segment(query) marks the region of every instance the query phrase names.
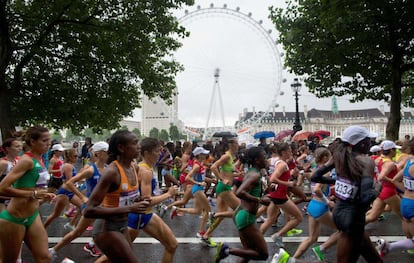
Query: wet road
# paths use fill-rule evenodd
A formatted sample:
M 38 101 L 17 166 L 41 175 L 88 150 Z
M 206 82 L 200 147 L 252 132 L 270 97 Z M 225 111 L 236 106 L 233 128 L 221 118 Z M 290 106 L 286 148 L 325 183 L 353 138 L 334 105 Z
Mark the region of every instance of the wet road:
M 175 257 L 175 262 L 182 263 L 209 263 L 213 262 L 216 249 L 207 247 L 196 238 L 196 233 L 198 228 L 199 220 L 199 216 L 188 215 L 170 220 L 168 212 L 164 219 L 174 232 L 179 242 Z M 393 213 L 386 213 L 386 220 L 374 223 L 366 227 L 367 231 L 371 235 L 371 239 L 375 241 L 380 237 L 384 238 L 389 241 L 397 241 L 405 238 L 401 229 L 401 222 Z M 153 262 L 160 262 L 163 251 L 162 245 L 142 232 L 133 245 L 135 253 L 140 263 Z M 68 246 L 58 252 L 59 257 L 57 262 L 61 262 L 63 258 L 67 257 L 79 263 L 84 263 L 94 262 L 95 259 L 82 250 L 83 245 L 90 240 L 91 232 L 87 230 L 81 238 L 76 239 Z M 225 241 L 231 246 L 241 246 L 237 231 L 231 219 L 225 219 L 215 232 L 213 240 L 217 242 Z M 63 225 L 69 220 L 61 216 L 53 222 L 47 230 L 49 235 L 49 243 L 52 247 L 67 232 L 63 229 Z M 293 254 L 299 243 L 307 236 L 308 230 L 307 216 L 304 216 L 304 220 L 298 227 L 304 230 L 301 235 L 294 237 L 284 237 L 285 249 L 291 254 Z M 395 262 L 397 263 L 414 262 L 414 255 L 410 255 L 405 251 L 393 252 L 386 256 L 383 262 Z M 277 248 L 270 239 L 270 235 L 278 229 L 277 227 L 271 227 L 265 235 L 269 251 L 269 259 L 265 262 L 271 262 L 272 255 L 276 252 Z M 331 247 L 326 254 L 326 258 L 328 262 L 336 262 L 336 247 Z M 324 241 L 330 235 L 332 231 L 323 226 L 321 230 L 321 235 L 319 242 Z M 23 259 L 28 263 L 34 262 L 28 249 L 24 246 L 23 249 Z M 49 214 L 52 206 L 49 204 L 42 204 L 41 211 L 43 218 Z M 310 248 L 301 259 L 307 260 L 317 260 Z M 221 262 L 225 263 L 237 262 L 238 257 L 230 256 Z M 283 223 L 283 216 L 278 220 Z M 365 262 L 365 260 L 361 259 L 357 262 Z M 262 261 L 249 261 L 252 262 L 264 262 Z M 188 206 L 192 206 L 191 202 Z

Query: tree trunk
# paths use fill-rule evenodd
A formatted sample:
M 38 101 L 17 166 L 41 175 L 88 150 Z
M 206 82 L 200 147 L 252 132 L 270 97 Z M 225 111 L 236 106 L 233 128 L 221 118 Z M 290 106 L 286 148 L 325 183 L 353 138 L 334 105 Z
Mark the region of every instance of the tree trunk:
M 7 138 L 12 137 L 15 131 L 15 126 L 13 125 L 11 111 L 11 100 L 10 96 L 7 91 L 8 91 L 5 81 L 4 81 L 1 76 L 0 81 L 0 123 L 1 135 L 3 140 Z
M 11 99 L 10 90 L 6 83 L 6 77 L 5 73 L 10 61 L 12 54 L 11 42 L 9 34 L 9 24 L 7 20 L 6 11 L 6 7 L 7 1 L 0 0 L 0 126 L 2 139 L 11 137 L 15 130 L 12 120 L 11 109 Z
M 391 94 L 390 109 L 390 113 L 386 129 L 386 138 L 394 141 L 399 139 L 399 131 L 401 119 L 401 103 L 402 99 L 401 90 L 401 78 L 400 65 L 396 63 L 393 63 L 392 76 L 392 88 L 390 94 Z

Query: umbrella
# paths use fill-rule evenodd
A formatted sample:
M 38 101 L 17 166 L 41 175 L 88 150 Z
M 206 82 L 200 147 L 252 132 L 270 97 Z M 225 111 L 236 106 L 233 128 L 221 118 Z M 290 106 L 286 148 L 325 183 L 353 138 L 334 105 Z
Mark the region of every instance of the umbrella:
M 212 137 L 216 137 L 227 138 L 237 137 L 237 134 L 233 132 L 227 131 L 218 131 L 220 132 L 215 132 Z
M 293 130 L 289 130 L 291 129 L 287 130 L 283 130 L 278 133 L 277 134 L 274 139 L 276 141 L 278 141 L 286 137 L 291 135 L 293 132 Z
M 264 138 L 268 138 L 275 137 L 275 133 L 271 131 L 262 131 L 255 133 L 253 137 L 254 137 L 254 139 Z
M 314 131 L 314 135 L 312 136 L 318 136 L 320 139 L 321 140 L 326 138 L 330 136 L 331 135 L 330 131 L 322 130 L 316 130 L 318 131 Z
M 309 131 L 302 130 L 297 132 L 296 133 L 292 138 L 292 140 L 296 141 L 303 140 L 308 140 L 309 137 L 313 135 L 314 135 L 314 133 Z

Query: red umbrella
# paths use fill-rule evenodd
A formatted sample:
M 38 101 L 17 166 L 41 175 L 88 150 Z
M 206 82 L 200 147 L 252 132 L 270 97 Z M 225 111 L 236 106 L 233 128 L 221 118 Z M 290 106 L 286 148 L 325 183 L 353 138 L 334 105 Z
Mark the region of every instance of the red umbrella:
M 293 132 L 293 130 L 283 130 L 278 133 L 276 135 L 274 139 L 276 141 L 278 141 L 286 137 L 291 135 Z
M 330 136 L 331 134 L 331 132 L 330 131 L 322 130 L 318 130 L 314 132 L 314 136 L 318 136 L 321 140 L 326 138 Z
M 309 137 L 314 135 L 314 133 L 309 131 L 302 130 L 297 132 L 296 133 L 292 138 L 292 140 L 296 141 L 303 140 L 308 140 Z

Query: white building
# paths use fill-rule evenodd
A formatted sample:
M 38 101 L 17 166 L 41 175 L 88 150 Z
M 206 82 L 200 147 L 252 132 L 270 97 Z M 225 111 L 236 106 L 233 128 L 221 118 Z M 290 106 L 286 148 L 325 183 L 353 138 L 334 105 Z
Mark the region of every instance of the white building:
M 142 105 L 142 111 L 141 134 L 147 136 L 149 135 L 149 133 L 154 127 L 160 130 L 164 129 L 168 132 L 170 127 L 172 123 L 178 126 L 177 123 L 177 98 L 173 98 L 173 102 L 171 105 L 167 105 L 161 98 L 157 97 L 150 99 L 144 95 Z
M 313 108 L 308 111 L 306 106 L 304 106 L 304 112 L 299 112 L 300 121 L 303 130 L 313 131 L 318 130 L 326 130 L 331 132 L 331 138 L 341 137 L 343 130 L 350 125 L 359 125 L 365 127 L 370 131 L 378 134 L 378 139 L 384 139 L 386 134 L 386 127 L 390 113 L 384 111 L 384 107 L 376 108 L 353 110 L 347 110 L 334 112 L 327 110 L 320 110 Z M 292 129 L 295 120 L 296 112 L 286 112 L 284 109 L 280 112 L 272 111 L 262 118 L 261 117 L 260 122 L 248 127 L 251 134 L 261 131 L 268 130 L 277 133 L 283 130 Z M 414 138 L 414 108 L 410 111 L 402 112 L 401 115 L 402 116 L 399 133 L 399 138 L 403 138 L 407 134 Z M 238 123 L 248 123 L 248 119 L 252 116 L 257 116 L 257 113 L 245 110 L 240 114 Z

